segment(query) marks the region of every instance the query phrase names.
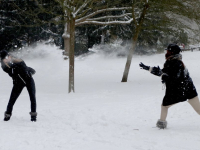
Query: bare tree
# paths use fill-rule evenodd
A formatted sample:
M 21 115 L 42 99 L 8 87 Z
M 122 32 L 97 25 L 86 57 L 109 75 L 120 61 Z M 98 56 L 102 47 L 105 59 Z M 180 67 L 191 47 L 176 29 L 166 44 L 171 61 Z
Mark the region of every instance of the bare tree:
M 75 27 L 78 26 L 86 24 L 106 25 L 115 24 L 128 24 L 132 22 L 132 17 L 130 17 L 131 13 L 126 13 L 128 12 L 124 10 L 131 10 L 133 8 L 129 7 L 118 7 L 118 8 L 111 5 L 109 8 L 107 4 L 111 2 L 110 0 L 101 1 L 101 0 L 65 0 L 61 1 L 58 1 L 63 8 L 65 13 L 65 22 L 66 20 L 65 27 L 65 31 L 63 35 L 63 36 L 65 43 L 65 50 L 66 52 L 69 56 L 69 87 L 68 92 L 75 91 L 74 84 L 74 53 L 75 33 Z M 98 17 L 98 15 L 107 12 L 118 11 L 122 11 L 123 9 L 123 14 L 119 15 L 109 15 L 111 14 L 102 17 Z M 121 1 L 117 1 L 118 4 Z
M 132 48 L 131 48 L 127 57 L 127 61 L 125 67 L 122 79 L 121 83 L 122 82 L 127 82 L 129 72 L 131 64 L 133 54 L 136 48 L 138 37 L 141 31 L 144 24 L 146 24 L 146 26 L 154 26 L 156 29 L 156 26 L 163 27 L 161 26 L 166 27 L 166 24 L 171 25 L 171 28 L 178 30 L 178 28 L 183 28 L 187 29 L 191 31 L 191 27 L 189 26 L 192 24 L 187 25 L 183 23 L 183 20 L 179 19 L 182 17 L 190 19 L 190 20 L 198 22 L 199 20 L 199 11 L 198 6 L 199 8 L 200 2 L 193 0 L 189 1 L 185 0 L 172 0 L 168 1 L 164 0 L 140 0 L 142 1 L 133 0 L 132 3 L 132 16 L 134 24 L 133 29 L 133 41 Z M 156 17 L 154 16 L 159 16 L 160 20 L 161 23 L 156 25 L 157 24 L 153 24 L 149 21 L 152 17 Z

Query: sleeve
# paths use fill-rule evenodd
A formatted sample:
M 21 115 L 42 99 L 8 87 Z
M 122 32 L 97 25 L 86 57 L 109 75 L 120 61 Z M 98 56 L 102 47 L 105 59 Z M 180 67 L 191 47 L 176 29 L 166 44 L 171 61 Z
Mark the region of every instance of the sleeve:
M 166 81 L 166 82 L 170 80 L 173 81 L 177 81 L 181 79 L 182 72 L 184 71 L 184 67 L 181 61 L 176 61 L 170 64 L 166 67 L 165 66 L 162 70 L 163 74 L 161 75 L 161 79 Z
M 20 74 L 24 76 L 25 77 L 32 77 L 33 73 L 34 75 L 36 71 L 32 68 L 27 66 L 25 62 L 23 61 L 22 61 L 18 64 L 20 69 L 20 71 L 19 69 Z
M 10 77 L 13 77 L 13 68 L 6 66 L 2 61 L 2 68 L 4 72 L 8 73 Z
M 15 64 L 20 68 L 20 71 L 24 73 L 28 70 L 25 62 L 23 61 L 20 62 Z

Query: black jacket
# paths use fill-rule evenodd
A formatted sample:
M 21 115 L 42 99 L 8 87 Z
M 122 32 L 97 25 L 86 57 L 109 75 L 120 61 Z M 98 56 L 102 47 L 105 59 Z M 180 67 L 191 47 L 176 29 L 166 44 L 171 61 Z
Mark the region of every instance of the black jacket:
M 14 84 L 22 81 L 25 85 L 27 81 L 28 82 L 31 77 L 32 79 L 32 74 L 36 73 L 35 72 L 35 70 L 30 67 L 26 66 L 25 62 L 22 60 L 18 61 L 14 61 L 13 63 L 4 63 L 2 60 L 1 65 L 2 69 L 12 77 L 13 81 Z
M 190 76 L 188 71 L 184 65 L 181 59 L 182 59 L 182 57 L 179 53 L 178 55 L 173 56 L 166 60 L 164 67 L 161 71 L 162 73 L 161 77 L 162 79 L 162 75 L 166 75 L 165 77 L 166 91 L 165 95 L 163 99 L 163 106 L 166 106 L 174 104 L 180 102 L 186 101 L 187 99 L 191 99 L 197 96 L 198 95 L 196 89 Z

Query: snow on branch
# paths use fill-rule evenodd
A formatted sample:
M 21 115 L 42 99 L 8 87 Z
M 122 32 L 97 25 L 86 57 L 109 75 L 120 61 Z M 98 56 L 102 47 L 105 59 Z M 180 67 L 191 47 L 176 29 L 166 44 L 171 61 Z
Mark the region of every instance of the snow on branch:
M 73 17 L 75 18 L 78 13 L 91 1 L 88 1 L 86 2 L 82 5 L 79 7 L 75 13 L 72 13 Z
M 48 29 L 49 30 L 45 30 L 43 27 L 42 29 L 42 34 L 44 32 L 48 33 L 52 35 L 58 36 L 59 35 L 55 33 Z
M 126 21 L 111 21 L 107 22 L 93 21 L 85 21 L 78 23 L 75 24 L 76 26 L 86 24 L 90 24 L 103 25 L 119 24 L 129 24 L 133 21 L 132 17 L 130 20 Z
M 108 16 L 100 17 L 96 18 L 86 19 L 86 21 L 93 21 L 98 20 L 106 19 L 110 18 L 108 19 L 113 18 L 119 18 L 124 17 L 130 15 L 132 15 L 132 13 L 126 13 L 126 14 L 115 16 Z
M 65 25 L 64 32 L 62 36 L 64 39 L 71 37 L 70 36 L 68 29 L 67 31 L 68 27 L 67 29 L 68 24 L 66 23 Z
M 120 8 L 110 8 L 98 10 L 86 16 L 76 20 L 76 23 L 80 23 L 86 20 L 87 19 L 92 17 L 100 13 L 102 13 L 106 11 L 114 11 L 123 10 L 132 9 L 132 7 L 122 7 Z

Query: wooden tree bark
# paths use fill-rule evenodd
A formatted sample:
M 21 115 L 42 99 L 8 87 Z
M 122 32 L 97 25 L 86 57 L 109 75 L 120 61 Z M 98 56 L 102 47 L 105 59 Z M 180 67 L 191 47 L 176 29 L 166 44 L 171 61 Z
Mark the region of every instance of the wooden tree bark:
M 128 78 L 129 71 L 130 69 L 132 58 L 134 52 L 137 44 L 137 41 L 138 35 L 135 35 L 133 39 L 133 42 L 132 47 L 129 51 L 129 54 L 128 54 L 126 63 L 123 75 L 121 83 L 122 82 L 127 82 Z
M 127 61 L 125 67 L 123 75 L 121 83 L 122 82 L 127 82 L 128 78 L 128 76 L 130 68 L 133 55 L 134 52 L 137 45 L 137 42 L 139 34 L 141 30 L 141 28 L 143 24 L 145 15 L 146 15 L 148 7 L 149 7 L 148 2 L 144 5 L 144 6 L 143 10 L 139 19 L 138 24 L 135 19 L 134 19 L 135 23 L 136 28 L 134 33 L 135 33 L 133 37 L 133 43 L 132 48 L 131 48 L 127 57 Z M 134 18 L 134 4 L 133 7 L 132 14 L 133 18 Z
M 69 56 L 70 46 L 70 22 L 67 22 L 65 28 L 65 36 L 63 36 L 64 41 L 64 45 L 65 55 L 68 56 Z
M 74 54 L 75 38 L 75 19 L 73 18 L 72 17 L 70 21 L 69 19 L 70 25 L 70 43 L 69 58 L 69 85 L 68 92 L 70 93 L 71 91 L 75 92 L 74 87 Z

